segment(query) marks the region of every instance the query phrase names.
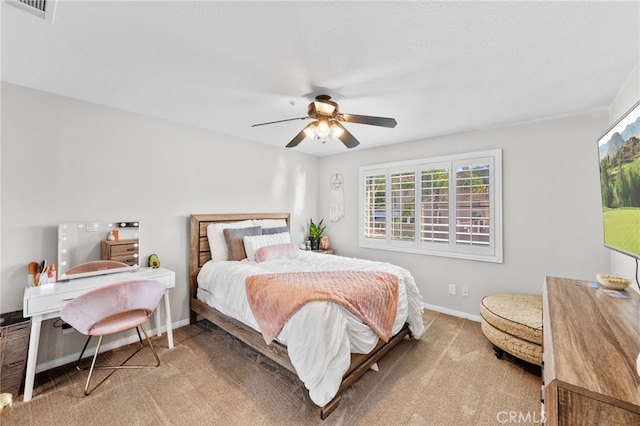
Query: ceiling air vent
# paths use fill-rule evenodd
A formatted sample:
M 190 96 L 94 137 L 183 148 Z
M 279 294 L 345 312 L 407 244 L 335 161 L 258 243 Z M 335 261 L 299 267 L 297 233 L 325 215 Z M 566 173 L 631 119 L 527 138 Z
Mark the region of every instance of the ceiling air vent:
M 50 23 L 53 23 L 53 18 L 55 11 L 55 6 L 56 0 L 5 0 L 5 3 L 32 15 L 36 16 Z

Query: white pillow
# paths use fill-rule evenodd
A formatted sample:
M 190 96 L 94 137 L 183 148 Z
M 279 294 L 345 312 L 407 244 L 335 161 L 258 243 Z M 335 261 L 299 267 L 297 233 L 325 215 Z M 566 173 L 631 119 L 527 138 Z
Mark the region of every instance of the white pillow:
M 228 258 L 228 251 L 226 241 L 223 234 L 223 229 L 228 228 L 244 228 L 253 226 L 253 220 L 246 220 L 244 221 L 227 223 L 223 222 L 209 224 L 207 227 L 207 235 L 210 247 L 213 262 L 222 261 L 226 261 Z
M 287 227 L 287 224 L 285 219 L 254 219 L 254 222 L 253 220 L 255 226 L 260 226 L 264 229 L 265 228 Z
M 262 247 L 280 244 L 290 243 L 290 233 L 286 232 L 287 233 L 269 234 L 254 236 L 246 236 L 243 238 L 244 242 L 245 250 L 248 260 L 252 261 L 256 261 L 255 255 L 257 250 Z

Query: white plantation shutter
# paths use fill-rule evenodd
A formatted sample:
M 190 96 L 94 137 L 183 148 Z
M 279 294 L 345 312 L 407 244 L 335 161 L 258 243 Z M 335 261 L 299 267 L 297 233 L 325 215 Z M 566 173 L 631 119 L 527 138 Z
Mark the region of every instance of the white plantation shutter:
M 381 240 L 385 240 L 387 235 L 386 228 L 386 207 L 387 203 L 386 184 L 387 181 L 385 172 L 373 171 L 364 177 L 365 181 L 364 186 L 364 229 L 363 231 L 365 238 Z
M 502 262 L 502 217 L 501 150 L 493 150 L 484 152 L 361 167 L 361 228 L 360 246 L 496 262 Z
M 455 243 L 465 252 L 490 253 L 492 244 L 491 232 L 492 220 L 492 206 L 491 175 L 493 167 L 493 159 L 488 157 L 459 161 L 454 163 L 455 171 L 456 215 Z
M 450 226 L 449 191 L 449 168 L 447 163 L 437 163 L 422 166 L 420 172 L 421 179 L 420 183 L 421 201 L 420 242 L 425 243 L 448 244 L 449 240 Z
M 390 238 L 394 241 L 404 241 L 415 242 L 415 202 L 416 196 L 415 191 L 416 187 L 415 176 L 415 167 L 411 170 L 399 170 L 390 172 L 390 180 L 391 234 Z

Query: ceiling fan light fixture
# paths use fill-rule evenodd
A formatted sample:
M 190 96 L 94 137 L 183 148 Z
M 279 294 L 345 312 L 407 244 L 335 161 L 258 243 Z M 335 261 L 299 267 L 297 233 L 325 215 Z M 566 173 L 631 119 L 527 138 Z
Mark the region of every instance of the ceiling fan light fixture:
M 325 138 L 330 135 L 331 132 L 329 124 L 326 120 L 322 119 L 317 122 L 315 128 L 317 136 L 321 138 Z
M 311 138 L 311 139 L 315 138 L 316 134 L 316 124 L 315 122 L 310 125 L 306 127 L 305 126 L 304 132 L 307 138 Z
M 354 148 L 361 143 L 341 124 L 342 122 L 363 124 L 383 127 L 394 128 L 397 123 L 395 119 L 387 117 L 382 117 L 352 114 L 344 114 L 339 112 L 339 108 L 337 103 L 331 100 L 330 95 L 317 95 L 315 101 L 308 104 L 307 110 L 308 116 L 274 121 L 256 124 L 252 125 L 252 127 L 297 120 L 314 120 L 305 126 L 285 147 L 292 148 L 297 146 L 305 139 L 315 139 L 324 143 L 330 140 L 338 140 L 344 144 L 347 148 Z
M 314 103 L 315 109 L 317 112 L 323 115 L 332 116 L 335 110 L 336 110 L 336 106 L 331 103 L 316 101 Z
M 335 139 L 337 139 L 344 133 L 344 129 L 337 125 L 338 124 L 333 123 L 330 128 L 332 137 Z

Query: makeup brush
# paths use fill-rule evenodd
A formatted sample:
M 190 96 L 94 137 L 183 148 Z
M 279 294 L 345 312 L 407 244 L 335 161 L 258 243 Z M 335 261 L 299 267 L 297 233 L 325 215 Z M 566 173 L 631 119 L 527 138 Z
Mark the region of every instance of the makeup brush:
M 37 262 L 28 262 L 27 268 L 27 272 L 31 277 L 33 286 L 36 286 L 38 283 L 36 279 L 36 275 L 38 274 L 38 270 L 39 266 Z

